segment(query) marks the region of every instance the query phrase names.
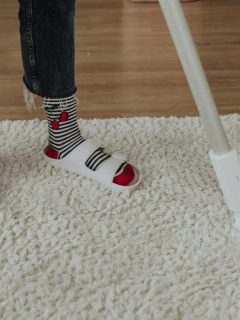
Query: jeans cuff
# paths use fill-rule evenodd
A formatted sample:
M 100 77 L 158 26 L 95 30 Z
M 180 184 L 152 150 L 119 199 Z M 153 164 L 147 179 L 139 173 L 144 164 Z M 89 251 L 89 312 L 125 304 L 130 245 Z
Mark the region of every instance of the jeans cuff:
M 23 76 L 23 94 L 25 103 L 28 110 L 30 113 L 32 110 L 33 109 L 43 109 L 43 106 L 36 106 L 35 101 L 35 97 L 38 96 L 42 98 L 59 99 L 61 99 L 69 97 L 76 93 L 77 89 L 75 86 L 69 93 L 56 96 L 46 95 L 40 92 L 39 93 L 35 92 L 35 90 L 27 84 L 25 79 Z

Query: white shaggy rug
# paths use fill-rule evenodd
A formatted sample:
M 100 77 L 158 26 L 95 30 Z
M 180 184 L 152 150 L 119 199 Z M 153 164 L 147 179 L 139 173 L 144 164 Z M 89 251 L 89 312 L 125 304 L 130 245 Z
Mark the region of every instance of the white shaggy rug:
M 130 195 L 115 193 L 89 179 L 55 169 L 44 162 L 42 150 L 47 140 L 47 122 L 36 119 L 31 121 L 0 121 L 0 128 L 0 272 L 0 320 L 30 320 L 41 319 L 64 320 L 206 320 L 240 320 L 240 237 L 232 230 L 233 216 L 228 211 L 218 187 L 214 172 L 208 156 L 209 147 L 203 127 L 198 118 L 166 118 L 134 117 L 126 118 L 79 120 L 83 135 L 87 137 L 94 135 L 105 142 L 109 149 L 129 153 L 130 160 L 142 170 L 144 178 L 138 189 Z M 240 152 L 240 116 L 236 114 L 222 117 L 231 144 Z

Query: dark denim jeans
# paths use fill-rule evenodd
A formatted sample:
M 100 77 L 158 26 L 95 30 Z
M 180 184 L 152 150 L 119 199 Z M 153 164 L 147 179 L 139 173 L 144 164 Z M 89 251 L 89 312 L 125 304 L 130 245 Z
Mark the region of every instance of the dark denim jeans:
M 19 0 L 19 10 L 20 32 L 22 56 L 24 71 L 23 81 L 28 89 L 33 93 L 42 97 L 57 98 L 62 98 L 70 96 L 76 92 L 74 73 L 75 64 L 74 31 L 75 0 Z

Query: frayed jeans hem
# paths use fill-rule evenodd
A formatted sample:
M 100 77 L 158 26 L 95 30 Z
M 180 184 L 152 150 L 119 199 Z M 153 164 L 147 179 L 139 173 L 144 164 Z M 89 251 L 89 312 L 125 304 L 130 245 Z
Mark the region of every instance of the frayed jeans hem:
M 57 99 L 62 99 L 67 98 L 75 94 L 77 90 L 77 88 L 76 87 L 68 93 L 60 94 L 57 96 L 50 95 L 39 92 L 37 92 L 27 84 L 24 77 L 23 78 L 23 94 L 25 103 L 28 110 L 30 113 L 32 110 L 33 109 L 41 109 L 44 107 L 42 106 L 36 106 L 35 101 L 35 97 L 38 96 L 42 98 Z

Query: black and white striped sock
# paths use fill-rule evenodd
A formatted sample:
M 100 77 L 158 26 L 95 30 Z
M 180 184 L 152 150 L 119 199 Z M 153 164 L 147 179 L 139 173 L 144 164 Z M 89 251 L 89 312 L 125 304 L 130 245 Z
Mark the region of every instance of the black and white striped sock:
M 85 140 L 82 136 L 78 124 L 77 120 L 76 105 L 76 99 L 74 95 L 70 97 L 62 99 L 57 99 L 43 98 L 43 105 L 47 116 L 49 133 L 49 148 L 48 152 L 51 157 L 58 159 L 62 159 L 75 148 Z
M 47 98 L 43 98 L 43 105 L 45 112 L 47 116 L 49 133 L 49 144 L 47 150 L 47 155 L 52 158 L 59 159 L 63 158 L 75 148 L 85 140 L 82 136 L 80 129 L 78 125 L 77 116 L 77 112 L 76 108 L 77 102 L 75 95 L 73 95 L 67 98 L 57 99 Z M 86 162 L 86 166 L 90 169 L 95 171 L 103 162 L 111 156 L 111 155 L 104 152 L 103 148 L 99 148 L 88 158 Z M 123 163 L 119 168 L 116 174 L 123 168 Z

